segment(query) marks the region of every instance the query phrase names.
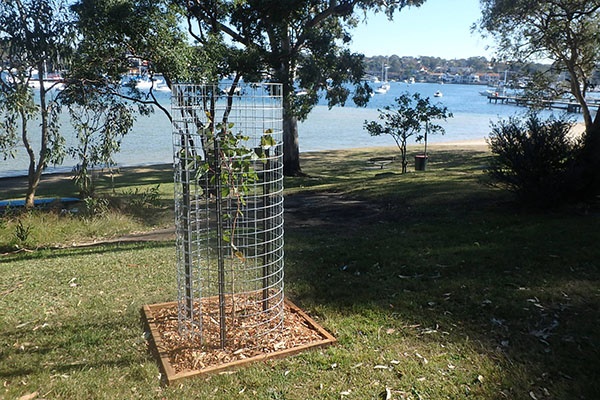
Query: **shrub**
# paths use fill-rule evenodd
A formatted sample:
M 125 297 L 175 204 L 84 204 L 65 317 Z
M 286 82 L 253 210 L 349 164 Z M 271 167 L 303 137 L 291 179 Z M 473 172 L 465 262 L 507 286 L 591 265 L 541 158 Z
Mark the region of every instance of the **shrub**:
M 20 218 L 15 226 L 15 231 L 14 233 L 15 237 L 19 244 L 26 245 L 29 239 L 31 231 L 32 231 L 32 226 L 28 225 L 25 225 L 21 219 Z
M 138 213 L 148 208 L 157 207 L 160 205 L 160 184 L 143 190 L 139 188 L 124 190 L 122 193 L 127 204 L 127 209 L 135 213 Z
M 570 138 L 569 133 L 573 125 L 571 121 L 563 117 L 551 117 L 544 120 L 536 113 L 531 112 L 525 117 L 511 117 L 507 120 L 502 120 L 492 125 L 492 131 L 488 140 L 491 150 L 494 155 L 488 173 L 494 183 L 516 193 L 519 199 L 525 203 L 538 206 L 555 206 L 571 198 L 578 179 L 573 171 L 574 161 L 581 143 Z
M 84 207 L 81 214 L 84 216 L 101 216 L 106 214 L 110 209 L 110 203 L 109 199 L 102 197 L 86 197 L 83 199 Z

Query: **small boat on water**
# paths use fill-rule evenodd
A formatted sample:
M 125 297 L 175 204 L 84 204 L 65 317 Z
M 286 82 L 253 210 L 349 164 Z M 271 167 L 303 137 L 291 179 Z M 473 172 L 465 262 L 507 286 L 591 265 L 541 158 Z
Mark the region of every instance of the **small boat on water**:
M 40 83 L 38 70 L 33 69 L 30 78 L 28 82 L 28 86 L 34 89 L 39 89 L 43 85 L 46 90 L 52 90 L 52 89 L 60 91 L 64 89 L 64 82 L 62 78 L 59 73 L 44 73 L 42 82 Z
M 438 92 L 437 90 L 434 94 L 434 97 L 443 97 L 443 93 L 442 92 L 438 90 Z
M 304 89 L 296 89 L 294 92 L 295 95 L 298 96 L 306 96 L 308 93 L 308 91 Z
M 121 87 L 131 87 L 133 86 L 137 89 L 141 91 L 147 91 L 151 89 L 156 90 L 160 88 L 161 91 L 165 90 L 165 88 L 169 89 L 165 81 L 159 76 L 150 77 L 146 76 L 138 75 L 127 75 L 122 78 L 121 83 Z
M 391 87 L 389 83 L 388 82 L 388 78 L 387 73 L 389 66 L 382 64 L 382 83 L 376 90 L 375 88 L 375 93 L 380 94 L 385 94 L 389 91 Z
M 385 83 L 378 87 L 379 88 L 375 89 L 375 93 L 381 94 L 385 94 L 389 91 L 390 87 L 391 87 L 389 83 Z

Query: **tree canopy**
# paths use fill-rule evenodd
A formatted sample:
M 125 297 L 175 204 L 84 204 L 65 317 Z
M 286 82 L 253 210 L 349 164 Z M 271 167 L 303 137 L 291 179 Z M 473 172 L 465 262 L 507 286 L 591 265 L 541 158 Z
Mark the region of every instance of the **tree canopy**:
M 57 94 L 53 89 L 57 84 L 44 81 L 46 69 L 58 69 L 71 58 L 75 34 L 72 15 L 69 11 L 66 0 L 16 0 L 0 2 L 0 152 L 6 157 L 13 156 L 16 145 L 21 142 L 28 156 L 28 186 L 25 202 L 27 208 L 33 207 L 35 194 L 43 171 L 51 163 L 60 163 L 65 154 L 64 140 L 59 129 L 58 115 L 60 111 Z M 39 87 L 39 98 L 36 100 L 32 87 Z M 33 140 L 33 131 L 39 132 L 39 140 Z M 39 124 L 34 121 L 39 117 Z
M 545 1 L 523 0 L 481 0 L 482 12 L 480 27 L 494 36 L 498 43 L 500 55 L 512 60 L 551 59 L 555 71 L 567 73 L 569 77 L 570 91 L 582 106 L 584 119 L 587 127 L 592 126 L 593 118 L 585 100 L 595 68 L 600 57 L 600 0 L 559 0 Z
M 78 27 L 81 39 L 78 45 L 77 57 L 70 75 L 73 79 L 83 81 L 100 90 L 104 90 L 116 95 L 135 100 L 142 106 L 142 112 L 151 112 L 147 105 L 158 105 L 151 89 L 148 93 L 140 93 L 133 84 L 122 88 L 122 78 L 130 72 L 132 65 L 144 63 L 146 78 L 152 79 L 155 74 L 160 73 L 170 87 L 171 82 L 197 80 L 194 76 L 201 69 L 203 76 L 210 73 L 210 69 L 204 68 L 206 63 L 202 64 L 199 57 L 192 63 L 193 49 L 188 45 L 186 35 L 178 21 L 181 16 L 176 6 L 170 5 L 168 1 L 135 0 L 131 1 L 93 0 L 79 0 L 72 7 L 78 17 Z M 163 109 L 168 116 L 168 111 Z
M 348 45 L 351 40 L 351 29 L 366 15 L 366 11 L 385 12 L 390 16 L 407 5 L 421 5 L 425 0 L 400 0 L 396 1 L 370 0 L 319 1 L 315 0 L 262 0 L 234 1 L 220 0 L 208 1 L 197 0 L 182 2 L 187 11 L 189 32 L 200 44 L 205 45 L 212 35 L 217 35 L 232 43 L 235 49 L 240 49 L 234 70 L 246 79 L 265 77 L 269 80 L 283 84 L 284 100 L 284 174 L 295 175 L 300 173 L 297 121 L 304 118 L 317 103 L 320 95 L 324 92 L 329 106 L 344 105 L 350 97 L 357 105 L 365 105 L 370 96 L 370 88 L 360 80 L 364 73 L 363 55 L 350 52 Z M 302 89 L 303 95 L 297 96 L 294 89 Z

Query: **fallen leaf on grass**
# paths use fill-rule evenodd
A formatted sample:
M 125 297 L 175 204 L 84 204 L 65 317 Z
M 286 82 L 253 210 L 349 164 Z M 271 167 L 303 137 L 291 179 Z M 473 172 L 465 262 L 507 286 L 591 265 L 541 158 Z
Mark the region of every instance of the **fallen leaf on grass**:
M 379 398 L 383 400 L 391 400 L 392 398 L 391 390 L 390 389 L 386 387 L 384 391 L 380 393 Z
M 19 400 L 31 400 L 37 398 L 39 394 L 37 391 L 35 392 L 24 395 L 20 397 L 19 396 Z
M 422 360 L 423 364 L 428 364 L 428 360 L 424 357 L 418 353 L 415 353 L 416 356 Z

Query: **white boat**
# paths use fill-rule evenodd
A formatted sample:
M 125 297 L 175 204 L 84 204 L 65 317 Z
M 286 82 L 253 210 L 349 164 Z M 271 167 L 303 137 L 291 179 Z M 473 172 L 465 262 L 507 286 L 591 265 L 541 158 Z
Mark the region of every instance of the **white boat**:
M 229 96 L 230 94 L 237 95 L 241 95 L 242 89 L 240 86 L 234 86 L 236 87 L 229 86 L 222 89 L 221 90 L 221 94 Z
M 389 83 L 385 83 L 378 87 L 379 88 L 375 89 L 375 93 L 381 94 L 385 94 L 389 91 L 390 87 L 391 87 Z
M 437 90 L 434 94 L 434 97 L 443 97 L 443 93 L 442 92 L 438 90 L 438 92 Z
M 387 71 L 389 67 L 387 65 L 383 64 L 382 65 L 382 78 L 383 80 L 381 85 L 376 89 L 375 88 L 375 93 L 380 94 L 385 94 L 389 91 L 391 87 L 388 81 L 387 72 Z
M 485 90 L 479 92 L 481 96 L 488 97 L 493 97 L 504 96 L 506 93 L 507 83 L 507 79 L 508 71 L 504 71 L 504 80 L 503 82 L 499 82 L 497 86 L 492 86 L 493 89 L 489 89 Z
M 127 75 L 122 79 L 121 84 L 123 86 L 129 86 L 134 85 L 138 90 L 145 91 L 152 89 L 156 90 L 160 86 L 167 86 L 163 79 L 156 77 L 151 78 L 146 76 L 136 75 Z
M 46 90 L 56 90 L 60 91 L 64 89 L 64 82 L 60 74 L 56 73 L 44 73 L 42 82 L 41 84 L 39 80 L 39 72 L 35 69 L 31 69 L 31 75 L 28 82 L 28 87 L 39 90 L 42 84 Z
M 165 83 L 161 83 L 156 86 L 154 90 L 161 92 L 170 92 L 171 90 L 167 84 Z
M 308 91 L 304 89 L 296 89 L 294 92 L 295 96 L 304 96 L 308 95 Z
M 60 91 L 64 90 L 64 84 L 62 81 L 54 80 L 46 80 L 44 79 L 42 84 L 43 84 L 45 90 L 55 90 Z M 34 89 L 38 89 L 39 90 L 41 85 L 39 81 L 40 80 L 35 80 L 33 79 L 28 82 L 29 87 Z

